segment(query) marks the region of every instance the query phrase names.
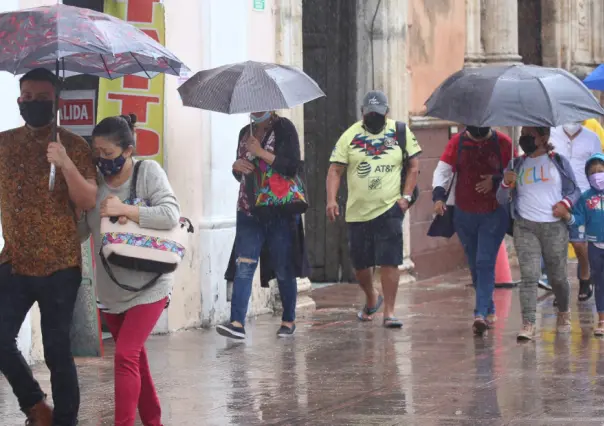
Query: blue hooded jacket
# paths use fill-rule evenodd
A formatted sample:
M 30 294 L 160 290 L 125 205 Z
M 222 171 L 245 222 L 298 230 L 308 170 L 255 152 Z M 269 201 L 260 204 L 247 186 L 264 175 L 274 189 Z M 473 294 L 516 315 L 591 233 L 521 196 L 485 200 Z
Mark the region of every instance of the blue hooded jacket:
M 591 242 L 604 243 L 604 192 L 592 187 L 583 193 L 578 201 L 574 206 L 571 218 L 568 223 L 570 225 L 581 226 L 585 226 L 585 232 L 587 241 Z M 604 154 L 598 153 L 593 155 L 587 160 L 585 168 L 586 174 L 592 161 L 596 160 L 600 160 L 604 162 Z

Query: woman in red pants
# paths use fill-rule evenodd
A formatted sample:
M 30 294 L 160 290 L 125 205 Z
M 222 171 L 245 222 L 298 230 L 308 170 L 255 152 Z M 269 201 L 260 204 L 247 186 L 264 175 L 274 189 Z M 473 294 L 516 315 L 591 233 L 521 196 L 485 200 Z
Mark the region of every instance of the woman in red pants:
M 164 274 L 152 286 L 141 291 L 130 291 L 116 283 L 123 284 L 130 288 L 140 289 L 154 278 L 156 274 L 135 271 L 110 265 L 111 277 L 105 268 L 97 268 L 97 294 L 99 305 L 115 342 L 115 426 L 134 426 L 137 408 L 144 426 L 161 426 L 161 407 L 151 375 L 144 344 L 168 303 L 172 287 L 173 274 Z M 168 230 L 177 226 L 180 216 L 180 208 L 164 171 L 158 163 L 148 160 L 140 163 L 136 184 L 136 194 L 139 201 L 129 200 L 128 204 L 124 203 L 129 197 L 134 167 L 137 161 L 133 157 L 135 145 L 133 132 L 136 119 L 135 115 L 106 118 L 97 125 L 93 132 L 93 148 L 97 156 L 98 178 L 99 187 L 96 208 L 86 213 L 80 221 L 81 233 L 92 232 L 98 265 L 103 265 L 98 254 L 102 246 L 100 223 L 102 217 L 119 217 L 119 223 L 125 223 L 129 220 L 136 222 L 143 228 Z

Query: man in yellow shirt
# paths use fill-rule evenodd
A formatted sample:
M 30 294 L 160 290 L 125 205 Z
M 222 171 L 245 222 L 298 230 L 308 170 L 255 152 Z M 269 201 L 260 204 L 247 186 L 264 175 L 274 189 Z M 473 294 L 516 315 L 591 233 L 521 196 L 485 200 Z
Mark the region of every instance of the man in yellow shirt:
M 604 150 L 604 129 L 601 125 L 598 120 L 597 120 L 593 118 L 584 121 L 583 126 L 597 134 L 600 140 L 602 146 L 603 152 Z
M 387 96 L 381 91 L 371 91 L 365 95 L 361 111 L 364 117 L 344 132 L 336 144 L 330 159 L 331 164 L 327 178 L 327 215 L 332 222 L 340 215 L 337 199 L 341 178 L 346 170 L 348 187 L 348 197 L 346 209 L 351 260 L 359 283 L 366 296 L 366 305 L 357 317 L 362 321 L 370 321 L 384 302 L 384 326 L 388 328 L 399 328 L 403 325 L 393 314 L 400 277 L 399 267 L 403 260 L 403 232 L 402 227 L 404 215 L 410 205 L 419 170 L 418 155 L 422 152 L 416 138 L 408 127 L 387 117 L 389 110 Z M 380 272 L 384 297 L 373 287 L 373 267 L 381 267 Z

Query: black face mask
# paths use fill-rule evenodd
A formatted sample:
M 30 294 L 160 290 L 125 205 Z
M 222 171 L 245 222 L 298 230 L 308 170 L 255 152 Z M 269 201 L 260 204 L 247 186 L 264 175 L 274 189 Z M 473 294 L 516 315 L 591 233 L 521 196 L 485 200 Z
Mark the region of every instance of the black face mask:
M 98 158 L 97 161 L 97 166 L 103 175 L 108 176 L 113 176 L 119 173 L 123 168 L 126 162 L 125 158 L 123 154 L 114 159 L 110 159 Z
M 466 129 L 469 134 L 475 139 L 483 139 L 487 137 L 491 129 L 490 127 L 485 127 L 467 126 Z
M 536 144 L 535 137 L 530 135 L 524 135 L 519 138 L 519 145 L 526 155 L 530 155 L 534 153 L 537 149 L 538 148 Z
M 53 101 L 41 101 L 36 100 L 32 101 L 26 101 L 19 103 L 20 114 L 26 123 L 33 128 L 41 128 L 51 123 L 54 118 L 54 105 Z
M 386 121 L 385 115 L 374 113 L 369 113 L 363 117 L 363 123 L 366 130 L 373 134 L 378 134 L 384 129 Z

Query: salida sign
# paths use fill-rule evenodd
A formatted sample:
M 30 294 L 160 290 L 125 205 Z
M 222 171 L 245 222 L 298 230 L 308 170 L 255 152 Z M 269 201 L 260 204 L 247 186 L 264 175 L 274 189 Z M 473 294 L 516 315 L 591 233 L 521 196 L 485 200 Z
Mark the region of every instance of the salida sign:
M 96 115 L 95 110 L 95 90 L 77 90 L 75 91 L 65 91 L 61 93 L 60 106 L 60 125 L 83 137 L 90 136 L 94 128 Z

